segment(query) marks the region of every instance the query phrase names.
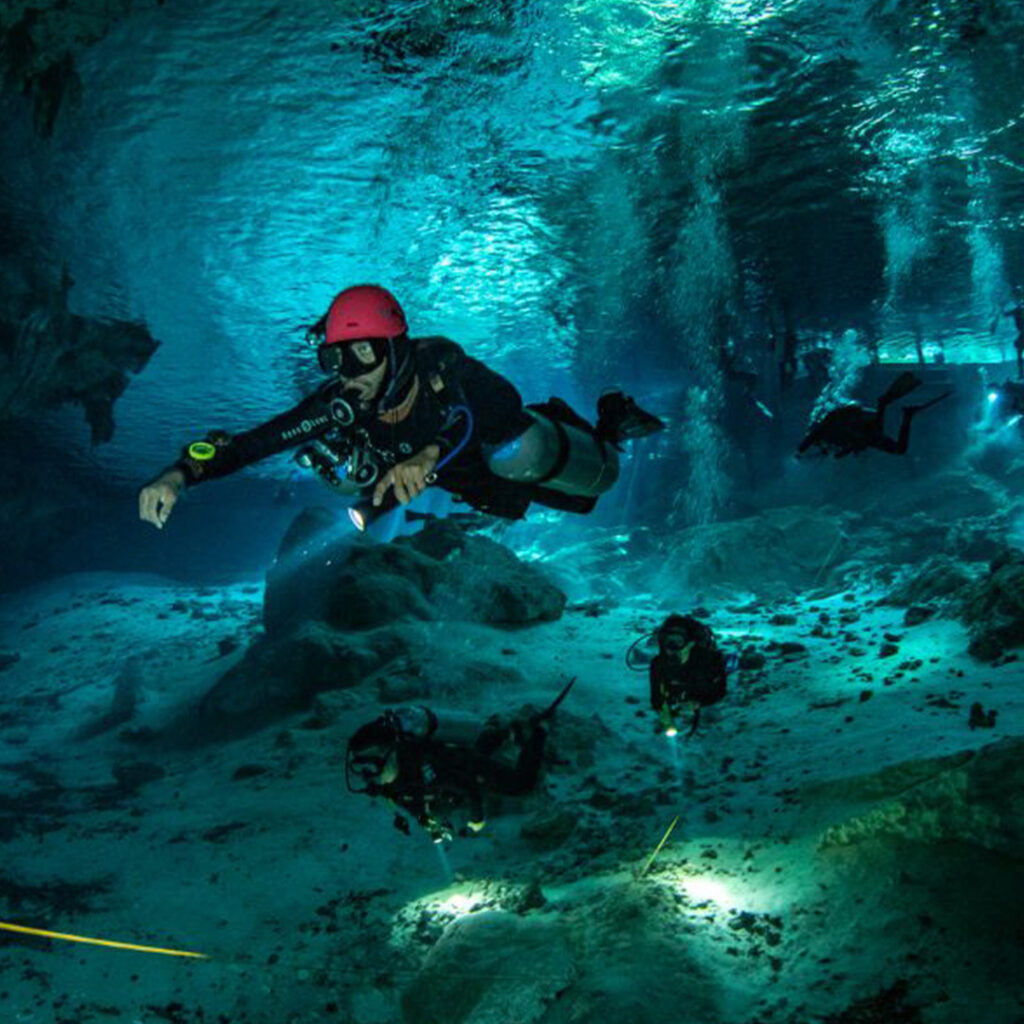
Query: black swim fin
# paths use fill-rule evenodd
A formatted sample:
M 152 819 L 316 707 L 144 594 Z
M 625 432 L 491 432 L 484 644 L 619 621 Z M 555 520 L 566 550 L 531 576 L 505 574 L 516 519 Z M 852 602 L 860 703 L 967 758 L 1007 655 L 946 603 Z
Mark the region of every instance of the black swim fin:
M 904 414 L 912 416 L 938 403 L 953 394 L 952 390 L 943 393 L 927 402 L 916 405 L 909 405 L 903 406 L 902 410 Z
M 530 724 L 537 724 L 549 719 L 553 716 L 558 707 L 567 696 L 576 681 L 577 677 L 575 675 L 566 685 L 552 703 L 545 710 L 530 718 Z
M 917 388 L 923 383 L 920 377 L 910 371 L 904 371 L 895 378 L 879 400 L 879 404 L 887 404 L 902 398 Z
M 600 397 L 597 404 L 598 416 L 596 431 L 601 440 L 613 443 L 641 438 L 665 429 L 665 423 L 657 417 L 639 407 L 633 399 L 620 391 L 610 391 Z

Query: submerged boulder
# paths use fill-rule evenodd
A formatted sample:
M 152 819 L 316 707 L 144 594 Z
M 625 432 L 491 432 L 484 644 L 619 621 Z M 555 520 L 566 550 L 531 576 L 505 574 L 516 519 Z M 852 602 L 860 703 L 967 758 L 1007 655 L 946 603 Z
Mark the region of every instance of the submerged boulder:
M 534 566 L 519 560 L 515 553 L 492 539 L 470 534 L 455 524 L 441 520 L 429 522 L 420 533 L 386 544 L 355 534 L 347 520 L 321 509 L 302 512 L 287 533 L 274 566 L 268 573 L 263 618 L 269 636 L 279 635 L 301 621 L 319 620 L 342 630 L 365 630 L 407 619 L 479 622 L 494 625 L 521 625 L 560 618 L 567 597 Z
M 948 557 L 940 555 L 930 559 L 918 570 L 908 577 L 885 598 L 886 603 L 899 607 L 941 605 L 953 606 L 960 600 L 966 587 L 972 582 L 973 577 L 960 563 Z
M 319 692 L 351 688 L 408 650 L 408 640 L 402 632 L 393 628 L 357 633 L 344 633 L 323 623 L 307 622 L 275 641 L 261 640 L 252 645 L 240 662 L 221 677 L 202 700 L 201 713 L 204 725 L 214 731 L 230 727 L 257 726 L 306 707 Z
M 438 653 L 435 639 L 428 659 L 415 623 L 427 621 L 519 625 L 559 618 L 565 605 L 565 595 L 546 580 L 541 572 L 492 539 L 470 535 L 451 523 L 431 521 L 420 534 L 385 544 L 355 533 L 346 519 L 322 509 L 308 509 L 299 515 L 288 530 L 267 579 L 264 603 L 265 633 L 205 696 L 201 710 L 205 728 L 215 733 L 258 726 L 307 707 L 317 694 L 367 683 L 386 701 L 420 698 L 455 687 L 523 682 L 518 670 L 478 659 L 447 659 Z
M 838 510 L 794 506 L 767 510 L 757 515 L 730 521 L 692 527 L 682 531 L 671 546 L 664 564 L 664 574 L 675 585 L 708 586 L 719 584 L 745 588 L 755 592 L 808 587 L 825 582 L 834 568 L 852 553 L 854 546 L 847 536 L 846 519 Z
M 526 1024 L 544 1019 L 548 1008 L 571 982 L 575 971 L 563 927 L 554 918 L 537 915 L 522 916 L 502 910 L 486 910 L 463 917 L 451 923 L 428 954 L 419 974 L 402 996 L 402 1018 L 405 1024 L 484 1024 L 511 1021 Z
M 999 741 L 972 753 L 962 753 L 939 759 L 928 759 L 886 769 L 871 776 L 845 782 L 846 796 L 870 798 L 891 793 L 874 808 L 826 831 L 821 840 L 822 848 L 854 845 L 870 840 L 928 843 L 962 842 L 1018 860 L 1024 856 L 1024 806 L 1018 796 L 1024 783 L 1024 740 L 1014 737 Z
M 991 660 L 1002 654 L 1005 649 L 1024 645 L 1024 552 L 1008 548 L 990 564 L 988 572 L 965 591 L 961 609 L 962 618 L 971 631 L 970 653 L 983 660 Z

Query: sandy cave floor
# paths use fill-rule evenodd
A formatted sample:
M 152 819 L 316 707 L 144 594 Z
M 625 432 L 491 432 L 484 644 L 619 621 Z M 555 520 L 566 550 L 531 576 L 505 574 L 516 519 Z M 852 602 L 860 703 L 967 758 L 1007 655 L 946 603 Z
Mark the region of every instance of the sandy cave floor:
M 10 598 L 0 608 L 0 649 L 21 655 L 0 677 L 0 774 L 7 799 L 0 837 L 1 919 L 76 934 L 208 953 L 211 961 L 186 960 L 27 937 L 0 936 L 0 1015 L 13 1021 L 390 1021 L 430 1019 L 399 1008 L 399 993 L 414 987 L 434 941 L 453 922 L 491 907 L 565 919 L 570 934 L 580 913 L 606 914 L 609 901 L 644 903 L 636 919 L 684 945 L 721 1022 L 814 1020 L 906 978 L 927 1022 L 1024 1021 L 1024 998 L 1016 984 L 1024 958 L 1004 861 L 945 846 L 868 844 L 820 849 L 823 831 L 857 813 L 835 783 L 908 760 L 954 754 L 1020 734 L 1024 725 L 1023 663 L 982 667 L 967 657 L 963 627 L 941 618 L 906 629 L 901 609 L 877 605 L 867 589 L 759 606 L 746 595 L 707 605 L 715 634 L 733 650 L 753 644 L 768 655 L 764 671 L 731 676 L 731 692 L 691 741 L 654 736 L 644 674 L 625 671 L 624 649 L 672 609 L 645 595 L 600 614 L 583 605 L 551 624 L 510 632 L 475 626 L 416 624 L 438 659 L 481 658 L 514 664 L 529 683 L 522 693 L 496 689 L 484 678 L 475 692 L 441 693 L 449 705 L 484 714 L 548 700 L 571 674 L 580 679 L 559 717 L 597 731 L 592 753 L 550 768 L 541 794 L 507 808 L 478 839 L 457 841 L 443 854 L 422 835 L 400 836 L 387 809 L 344 790 L 344 739 L 380 709 L 376 694 L 362 688 L 323 695 L 319 710 L 225 744 L 147 743 L 205 691 L 260 629 L 261 584 L 195 589 L 157 579 L 94 575 L 67 578 Z M 132 656 L 141 680 L 128 742 L 121 728 L 89 737 L 79 731 L 110 707 L 113 682 Z M 518 833 L 530 814 L 553 805 L 573 815 L 576 829 L 562 846 L 540 851 Z M 141 783 L 133 796 L 110 796 L 116 764 L 157 764 L 164 774 Z M 553 987 L 571 992 L 572 979 L 616 960 L 616 943 L 597 941 Z M 975 700 L 999 712 L 994 728 L 968 728 L 968 709 Z M 676 814 L 679 823 L 644 880 L 635 878 Z M 772 643 L 801 643 L 806 650 L 785 654 Z

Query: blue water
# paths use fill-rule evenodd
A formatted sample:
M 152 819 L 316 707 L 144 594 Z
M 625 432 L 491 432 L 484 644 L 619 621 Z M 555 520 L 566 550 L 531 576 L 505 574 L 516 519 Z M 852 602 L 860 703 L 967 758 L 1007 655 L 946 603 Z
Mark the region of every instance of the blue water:
M 81 97 L 62 108 L 51 139 L 33 137 L 26 104 L 6 107 L 1 198 L 49 261 L 66 263 L 74 281 L 70 308 L 82 315 L 140 320 L 162 346 L 116 407 L 119 431 L 113 443 L 87 455 L 102 472 L 128 484 L 165 463 L 181 441 L 210 426 L 240 427 L 266 417 L 313 385 L 317 375 L 299 328 L 318 316 L 339 286 L 369 278 L 391 286 L 406 306 L 415 334 L 446 333 L 517 380 L 529 399 L 557 391 L 586 405 L 609 382 L 656 392 L 667 384 L 710 386 L 723 331 L 761 364 L 769 337 L 790 316 L 802 338 L 837 339 L 851 329 L 881 345 L 883 359 L 915 358 L 914 331 L 952 360 L 1010 357 L 1011 324 L 989 325 L 1024 273 L 1020 244 L 1024 205 L 1024 62 L 1018 44 L 1022 15 L 1014 4 L 692 2 L 366 6 L 323 2 L 284 7 L 249 0 L 243 4 L 186 2 L 139 8 L 76 55 Z M 254 471 L 280 476 L 279 464 Z
M 93 10 L 46 2 L 0 15 L 0 779 L 0 917 L 100 937 L 209 951 L 209 964 L 108 959 L 109 951 L 5 935 L 0 943 L 0 1020 L 405 1024 L 686 1020 L 733 1024 L 868 1020 L 1020 1024 L 1020 835 L 1007 774 L 1024 717 L 1018 655 L 981 665 L 946 591 L 909 617 L 885 597 L 936 555 L 952 553 L 975 584 L 1022 534 L 1020 422 L 986 400 L 986 390 L 1016 373 L 1012 309 L 1024 303 L 1024 8 L 1017 0 L 199 0 L 133 2 Z M 602 388 L 623 387 L 668 424 L 664 432 L 623 447 L 620 481 L 587 518 L 533 507 L 527 522 L 485 528 L 569 596 L 561 619 L 510 627 L 467 612 L 494 581 L 488 568 L 397 553 L 410 578 L 348 576 L 331 612 L 371 609 L 385 624 L 268 637 L 262 586 L 284 533 L 304 507 L 341 504 L 283 454 L 188 493 L 163 532 L 138 522 L 137 491 L 196 437 L 255 426 L 291 406 L 323 380 L 303 334 L 341 287 L 372 280 L 398 295 L 415 336 L 447 335 L 515 383 L 527 402 L 559 395 L 590 419 Z M 539 793 L 506 802 L 481 835 L 440 846 L 395 832 L 387 807 L 343 789 L 345 739 L 389 702 L 420 701 L 480 717 L 546 705 L 572 676 L 580 680 L 551 725 L 554 754 Z M 757 653 L 692 738 L 654 735 L 646 672 L 629 674 L 620 656 L 671 612 L 699 610 L 731 655 Z M 69 316 L 142 325 L 160 346 L 115 402 L 113 439 L 94 446 L 81 406 L 59 393 L 28 400 L 58 362 Z M 915 426 L 910 455 L 798 464 L 791 456 L 812 419 L 854 399 L 870 404 L 908 364 L 924 377 L 923 395 L 955 392 Z M 307 607 L 351 553 L 341 543 L 322 566 L 316 545 L 277 599 Z M 514 597 L 529 588 L 504 550 L 492 563 Z M 419 528 L 399 513 L 374 527 L 379 541 Z M 642 885 L 636 875 L 677 815 L 679 824 Z M 414 509 L 444 517 L 452 500 L 431 488 Z M 59 102 L 39 84 L 56 65 L 68 72 Z M 224 710 L 223 734 L 206 734 L 209 695 Z M 946 769 L 956 769 L 902 803 L 905 786 Z M 897 1005 L 904 976 L 924 1017 Z M 248 700 L 269 718 L 240 728 Z M 814 374 L 822 350 L 834 360 L 827 383 Z

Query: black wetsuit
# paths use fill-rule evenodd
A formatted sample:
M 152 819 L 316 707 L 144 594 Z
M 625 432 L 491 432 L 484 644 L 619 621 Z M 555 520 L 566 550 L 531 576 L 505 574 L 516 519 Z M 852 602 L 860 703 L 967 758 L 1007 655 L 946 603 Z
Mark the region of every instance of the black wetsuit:
M 679 643 L 693 642 L 687 658 L 683 662 L 661 650 L 652 660 L 649 667 L 650 697 L 652 710 L 659 711 L 666 705 L 672 710 L 687 701 L 693 701 L 703 706 L 718 703 L 725 695 L 727 686 L 726 655 L 717 647 L 711 629 L 690 616 L 678 616 L 673 618 L 675 626 L 671 633 L 679 639 Z
M 855 405 L 847 405 L 830 410 L 825 417 L 815 424 L 800 445 L 797 451 L 804 453 L 814 446 L 839 458 L 873 447 L 891 454 L 904 454 L 907 449 L 914 410 L 904 409 L 898 436 L 894 439 L 886 435 L 884 429 L 884 417 L 885 407 L 881 405 L 876 410 L 868 409 Z
M 461 444 L 467 432 L 467 418 L 454 412 L 458 406 L 466 406 L 472 414 L 472 432 L 462 450 L 437 473 L 437 485 L 481 511 L 509 518 L 521 518 L 532 501 L 571 511 L 588 512 L 596 500 L 568 495 L 534 484 L 520 484 L 504 480 L 489 472 L 481 446 L 498 446 L 521 435 L 534 420 L 525 412 L 520 394 L 510 382 L 467 354 L 454 342 L 440 337 L 409 340 L 415 372 L 391 412 L 362 419 L 359 424 L 385 470 L 415 455 L 431 442 L 439 445 L 442 460 Z M 175 466 L 183 472 L 187 485 L 224 476 L 271 455 L 321 438 L 330 444 L 330 437 L 348 430 L 339 420 L 339 399 L 345 398 L 343 381 L 332 380 L 290 410 L 253 429 L 232 435 L 215 433 L 208 436 L 216 451 L 211 458 L 199 460 L 185 451 Z M 551 414 L 552 402 L 536 407 Z
M 885 432 L 884 420 L 887 408 L 895 401 L 905 396 L 920 386 L 922 381 L 909 370 L 896 377 L 878 401 L 876 409 L 868 409 L 855 404 L 846 405 L 834 408 L 814 424 L 797 449 L 801 455 L 813 447 L 823 454 L 833 454 L 837 459 L 872 448 L 900 456 L 907 452 L 912 421 L 916 415 L 950 395 L 948 391 L 923 404 L 904 406 L 901 411 L 901 421 L 897 438 L 891 438 Z
M 495 756 L 503 746 L 510 746 L 507 730 L 485 729 L 473 746 L 429 740 L 406 741 L 397 747 L 399 757 L 397 782 L 379 787 L 378 792 L 437 838 L 451 827 L 449 817 L 455 809 L 466 808 L 470 821 L 483 822 L 485 814 L 485 796 L 490 795 L 521 796 L 533 791 L 538 781 L 546 739 L 546 730 L 535 723 L 516 744 L 516 760 L 512 764 Z

